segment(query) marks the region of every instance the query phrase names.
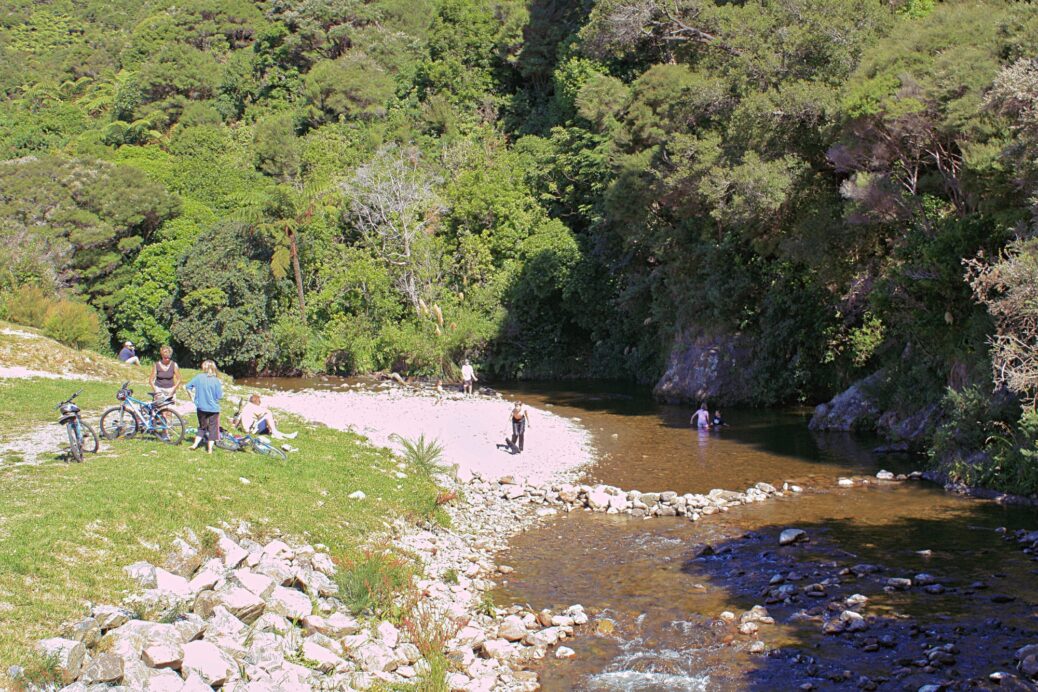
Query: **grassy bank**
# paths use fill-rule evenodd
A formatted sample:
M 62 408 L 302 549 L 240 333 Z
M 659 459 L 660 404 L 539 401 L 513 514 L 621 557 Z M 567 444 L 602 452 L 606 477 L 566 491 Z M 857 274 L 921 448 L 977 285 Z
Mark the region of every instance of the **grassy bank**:
M 207 525 L 240 519 L 329 546 L 333 555 L 348 558 L 357 555 L 358 548 L 391 517 L 429 518 L 436 515 L 436 487 L 427 477 L 415 475 L 397 479 L 395 461 L 388 451 L 373 448 L 360 437 L 322 427 L 306 427 L 292 444 L 299 449 L 285 462 L 274 462 L 252 453 L 202 452 L 145 441 L 103 442 L 101 452 L 81 464 L 47 463 L 41 466 L 0 467 L 0 620 L 0 667 L 27 660 L 36 639 L 57 634 L 61 622 L 85 614 L 88 601 L 118 603 L 132 585 L 122 572 L 123 566 L 140 559 L 161 563 L 171 538 L 186 527 L 201 534 Z M 8 429 L 10 422 L 51 421 L 49 407 L 83 385 L 83 408 L 100 408 L 111 400 L 118 382 L 80 382 L 56 380 L 14 380 L 0 383 L 0 428 Z M 367 499 L 353 501 L 346 496 L 359 489 Z

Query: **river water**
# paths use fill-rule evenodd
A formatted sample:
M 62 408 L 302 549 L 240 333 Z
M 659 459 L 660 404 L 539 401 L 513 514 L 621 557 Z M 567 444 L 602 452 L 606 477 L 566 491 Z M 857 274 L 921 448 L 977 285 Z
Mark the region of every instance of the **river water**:
M 872 454 L 877 440 L 838 433 L 812 434 L 807 428 L 808 411 L 728 411 L 728 427 L 716 433 L 697 433 L 688 427 L 689 409 L 658 405 L 645 394 L 622 387 L 568 387 L 556 385 L 506 388 L 504 393 L 579 420 L 593 433 L 600 459 L 588 479 L 644 491 L 704 492 L 714 488 L 744 490 L 758 481 L 799 483 L 806 492 L 770 502 L 740 507 L 693 523 L 677 518 L 638 519 L 576 511 L 516 537 L 501 561 L 515 569 L 499 587 L 499 600 L 553 609 L 580 602 L 594 615 L 594 634 L 582 635 L 572 645 L 578 656 L 562 662 L 549 657 L 539 666 L 544 690 L 678 690 L 797 689 L 804 683 L 823 689 L 855 689 L 863 676 L 901 690 L 1012 669 L 1012 648 L 1038 640 L 1036 562 L 1000 536 L 999 527 L 1035 529 L 1035 512 L 955 496 L 923 481 L 839 489 L 837 478 L 856 475 L 873 476 L 879 470 L 912 471 L 916 460 Z M 865 612 L 881 615 L 873 630 L 897 639 L 897 646 L 863 653 L 860 642 L 821 634 L 818 620 L 790 621 L 783 617 L 805 607 L 769 606 L 779 623 L 761 628 L 759 637 L 774 654 L 749 653 L 752 640 L 719 626 L 716 617 L 726 609 L 740 614 L 760 602 L 770 580 L 791 566 L 778 550 L 777 534 L 788 526 L 804 529 L 811 538 L 791 565 L 805 577 L 801 585 L 833 575 L 842 567 L 866 563 L 883 568 L 876 578 L 829 589 L 834 594 L 866 593 L 871 600 Z M 919 655 L 912 625 L 963 648 L 954 667 L 893 676 L 897 659 Z M 940 595 L 883 591 L 885 578 L 930 573 L 949 589 Z M 1007 648 L 989 656 L 978 653 L 996 641 Z M 717 555 L 695 558 L 709 544 Z M 534 427 L 526 444 L 537 445 Z M 789 662 L 801 654 L 802 666 Z
M 549 656 L 537 666 L 544 690 L 701 690 L 868 689 L 917 689 L 927 684 L 967 685 L 997 670 L 1013 670 L 1013 650 L 1038 640 L 1038 563 L 1005 536 L 1017 528 L 1038 529 L 1034 511 L 957 497 L 930 483 L 912 482 L 839 488 L 838 477 L 873 476 L 882 468 L 898 473 L 916 469 L 917 460 L 872 454 L 877 440 L 845 434 L 813 434 L 807 430 L 808 411 L 726 411 L 729 426 L 716 433 L 699 433 L 688 428 L 689 409 L 655 404 L 646 392 L 625 386 L 551 384 L 500 387 L 505 395 L 580 421 L 592 433 L 599 461 L 588 471 L 588 480 L 644 491 L 704 492 L 714 488 L 743 490 L 759 481 L 799 484 L 805 492 L 689 522 L 680 518 L 641 519 L 584 512 L 559 516 L 515 537 L 499 562 L 513 567 L 494 595 L 499 604 L 526 603 L 538 610 L 582 603 L 592 616 L 591 626 L 569 644 L 578 654 L 565 662 Z M 723 610 L 741 613 L 760 603 L 774 580 L 800 586 L 821 582 L 827 598 L 767 604 L 776 621 L 749 638 L 717 620 Z M 865 614 L 877 616 L 866 633 L 835 636 L 820 633 L 827 603 L 856 593 L 870 598 Z M 888 577 L 908 577 L 928 572 L 946 589 L 940 594 L 883 589 Z M 922 666 L 923 651 L 938 644 L 956 647 L 954 663 Z M 811 540 L 792 549 L 778 547 L 777 534 L 789 526 L 806 530 Z M 320 381 L 280 381 L 288 389 L 320 385 Z M 538 444 L 535 418 L 526 439 L 528 448 Z M 765 642 L 765 653 L 750 650 L 755 641 Z M 861 564 L 876 572 L 849 574 Z

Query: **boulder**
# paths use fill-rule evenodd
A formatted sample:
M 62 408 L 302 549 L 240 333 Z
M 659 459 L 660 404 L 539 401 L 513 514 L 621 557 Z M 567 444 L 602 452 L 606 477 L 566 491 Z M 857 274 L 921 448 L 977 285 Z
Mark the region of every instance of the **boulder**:
M 148 646 L 142 651 L 142 658 L 145 664 L 151 668 L 159 669 L 164 668 L 180 669 L 184 655 L 183 647 L 177 645 L 163 644 Z
M 148 676 L 145 686 L 148 692 L 181 692 L 185 689 L 184 680 L 175 671 L 168 669 L 163 669 L 159 670 L 153 670 Z M 136 687 L 130 689 L 141 689 Z
M 790 545 L 799 542 L 808 540 L 808 537 L 805 531 L 795 528 L 789 528 L 784 530 L 780 533 L 779 540 L 779 545 Z
M 377 626 L 376 631 L 380 640 L 390 648 L 395 648 L 399 641 L 399 631 L 391 622 L 383 621 Z
M 65 628 L 64 632 L 65 638 L 76 640 L 82 642 L 87 648 L 92 646 L 101 638 L 101 629 L 96 618 L 88 617 Z
M 608 508 L 611 497 L 603 488 L 597 488 L 588 493 L 587 499 L 587 503 L 590 508 L 595 511 L 603 511 Z
M 184 676 L 196 675 L 206 684 L 210 686 L 219 686 L 226 683 L 238 674 L 238 667 L 233 659 L 212 643 L 204 641 L 195 641 L 184 645 L 181 669 Z
M 308 638 L 303 643 L 301 650 L 303 657 L 313 664 L 314 667 L 324 673 L 329 673 L 344 661 L 336 653 Z
M 296 590 L 279 586 L 274 589 L 267 602 L 267 609 L 276 614 L 282 615 L 291 620 L 300 620 L 307 615 L 312 614 L 313 606 L 309 598 L 303 593 Z
M 752 350 L 752 340 L 740 334 L 712 333 L 697 329 L 689 329 L 678 337 L 672 347 L 664 373 L 655 386 L 653 392 L 656 398 L 667 403 L 677 403 L 706 401 L 729 405 L 750 402 L 754 393 L 753 384 L 756 374 Z
M 498 660 L 504 660 L 509 658 L 514 652 L 514 647 L 508 640 L 501 638 L 484 641 L 481 647 L 482 653 L 488 658 L 492 658 Z
M 352 656 L 360 665 L 363 670 L 370 673 L 383 672 L 391 672 L 399 665 L 400 661 L 391 648 L 380 642 L 370 642 L 361 646 Z
M 220 605 L 237 618 L 246 624 L 250 624 L 260 617 L 265 608 L 265 603 L 259 596 L 246 588 L 240 587 L 234 587 L 217 593 Z
M 576 657 L 576 652 L 572 649 L 565 646 L 561 646 L 556 649 L 555 653 L 555 657 L 559 659 L 568 659 Z
M 122 570 L 141 587 L 147 589 L 156 588 L 156 567 L 147 562 L 139 561 L 127 566 Z
M 217 553 L 223 560 L 225 566 L 230 569 L 234 569 L 243 562 L 249 553 L 233 540 L 226 536 L 221 536 L 217 542 Z
M 834 397 L 830 402 L 817 406 L 809 423 L 809 429 L 817 431 L 849 431 L 874 429 L 880 413 L 880 408 L 874 393 L 885 378 L 885 371 L 881 370 L 851 385 L 848 389 Z
M 89 684 L 104 684 L 115 683 L 123 679 L 124 661 L 120 656 L 110 652 L 106 652 L 95 656 L 85 668 L 80 677 L 80 681 Z
M 98 625 L 103 631 L 117 628 L 129 621 L 133 616 L 131 612 L 125 608 L 107 605 L 100 605 L 93 608 L 92 613 L 92 617 L 97 621 Z
M 53 662 L 56 672 L 65 683 L 71 683 L 80 675 L 86 654 L 86 648 L 80 641 L 62 638 L 51 638 L 42 640 L 37 645 L 37 651 L 44 657 Z
M 144 648 L 151 645 L 160 644 L 179 645 L 182 641 L 181 636 L 175 627 L 171 624 L 150 622 L 141 620 L 131 620 L 118 628 L 110 631 L 104 636 L 99 644 L 106 650 L 113 652 L 125 659 L 134 659 L 139 658 Z
M 271 577 L 264 574 L 259 574 L 246 569 L 238 569 L 233 572 L 234 578 L 241 586 L 262 599 L 269 597 L 276 585 Z
M 523 621 L 518 616 L 510 615 L 503 620 L 499 626 L 498 631 L 498 637 L 510 642 L 519 641 L 526 637 L 527 629 Z

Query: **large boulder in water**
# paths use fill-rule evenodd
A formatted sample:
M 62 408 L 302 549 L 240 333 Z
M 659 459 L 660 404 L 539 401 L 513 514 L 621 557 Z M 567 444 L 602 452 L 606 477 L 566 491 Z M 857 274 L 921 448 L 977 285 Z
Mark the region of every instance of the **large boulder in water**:
M 853 384 L 848 389 L 834 397 L 831 401 L 817 406 L 809 424 L 810 430 L 823 431 L 837 431 L 870 430 L 874 429 L 881 412 L 875 393 L 884 376 L 883 370 Z
M 712 405 L 733 405 L 752 401 L 754 372 L 752 345 L 748 338 L 739 334 L 708 334 L 698 330 L 688 330 L 678 337 L 673 345 L 666 370 L 654 388 L 655 398 L 668 403 L 677 403 L 707 401 Z

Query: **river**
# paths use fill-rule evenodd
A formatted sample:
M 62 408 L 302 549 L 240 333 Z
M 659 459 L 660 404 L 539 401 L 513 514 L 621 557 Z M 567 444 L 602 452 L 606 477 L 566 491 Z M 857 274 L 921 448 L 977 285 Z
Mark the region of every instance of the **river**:
M 903 473 L 916 469 L 916 459 L 872 454 L 877 440 L 845 434 L 813 434 L 806 429 L 808 411 L 727 411 L 728 428 L 708 434 L 689 430 L 687 408 L 657 405 L 645 392 L 625 386 L 555 384 L 500 387 L 505 395 L 580 421 L 593 435 L 599 461 L 588 472 L 589 480 L 644 491 L 704 492 L 714 488 L 743 490 L 759 481 L 797 483 L 805 492 L 760 504 L 748 505 L 692 523 L 679 518 L 638 519 L 579 511 L 559 517 L 515 537 L 499 560 L 515 570 L 501 580 L 496 596 L 499 603 L 525 602 L 540 610 L 582 603 L 593 616 L 592 629 L 569 644 L 578 654 L 568 661 L 547 657 L 538 666 L 544 690 L 917 689 L 927 684 L 964 685 L 998 670 L 1013 671 L 1013 649 L 1038 640 L 1038 563 L 1009 538 L 1013 530 L 1038 528 L 1034 511 L 954 496 L 933 485 L 920 481 L 840 488 L 838 477 L 873 476 L 882 468 Z M 835 636 L 820 632 L 828 604 L 857 592 L 868 596 L 869 631 Z M 724 610 L 739 614 L 764 603 L 777 621 L 748 638 L 717 620 Z M 920 573 L 932 574 L 941 589 L 900 591 L 884 586 L 890 577 L 912 577 Z M 811 540 L 794 550 L 778 548 L 778 533 L 791 526 L 805 530 Z M 788 601 L 766 603 L 768 591 L 781 583 L 794 584 L 801 593 Z M 924 654 L 936 646 L 954 647 L 954 653 L 931 660 Z M 821 598 L 807 598 L 808 584 L 820 585 Z M 535 418 L 526 445 L 537 445 Z

